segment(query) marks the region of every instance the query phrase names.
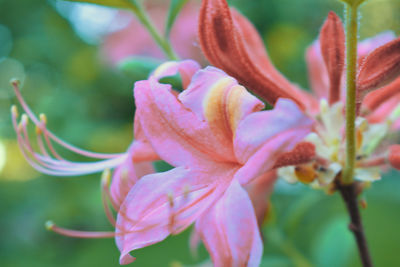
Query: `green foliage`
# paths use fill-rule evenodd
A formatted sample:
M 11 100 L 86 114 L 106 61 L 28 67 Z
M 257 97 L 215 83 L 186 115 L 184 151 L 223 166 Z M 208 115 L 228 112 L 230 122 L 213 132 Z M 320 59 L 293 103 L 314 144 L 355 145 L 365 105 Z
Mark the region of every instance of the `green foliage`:
M 130 78 L 133 80 L 142 80 L 146 79 L 149 75 L 156 67 L 162 63 L 163 62 L 159 60 L 154 58 L 138 56 L 134 56 L 124 60 L 118 64 L 118 68 L 125 74 Z
M 132 4 L 130 0 L 63 0 L 61 1 L 78 2 L 94 4 L 111 7 L 118 8 L 125 8 L 127 9 L 132 8 Z
M 165 28 L 165 35 L 168 37 L 175 21 L 181 10 L 188 1 L 189 0 L 171 0 L 171 3 L 169 8 L 168 15 Z

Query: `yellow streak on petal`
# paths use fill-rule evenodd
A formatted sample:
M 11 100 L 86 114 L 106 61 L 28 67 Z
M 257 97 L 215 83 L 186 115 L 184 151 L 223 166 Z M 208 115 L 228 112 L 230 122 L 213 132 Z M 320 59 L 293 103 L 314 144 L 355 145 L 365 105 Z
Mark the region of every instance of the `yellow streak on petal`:
M 231 86 L 233 81 L 231 77 L 226 77 L 217 81 L 210 89 L 207 95 L 204 99 L 203 105 L 204 115 L 211 128 L 216 134 L 221 135 L 225 138 L 232 139 L 232 132 L 230 122 L 230 115 L 228 106 L 229 104 L 229 94 L 231 90 Z
M 248 93 L 244 87 L 239 85 L 236 85 L 232 87 L 229 96 L 228 108 L 228 112 L 231 116 L 229 118 L 230 122 L 231 130 L 234 133 L 237 127 L 239 122 L 243 116 L 244 114 L 242 107 L 244 97 L 248 94 Z

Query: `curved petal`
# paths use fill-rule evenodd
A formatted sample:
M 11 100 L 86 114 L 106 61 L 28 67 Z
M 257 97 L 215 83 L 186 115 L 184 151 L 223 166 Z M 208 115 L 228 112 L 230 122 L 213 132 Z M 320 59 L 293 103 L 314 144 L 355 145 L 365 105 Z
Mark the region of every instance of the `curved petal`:
M 208 60 L 214 65 L 222 69 L 237 79 L 242 84 L 271 104 L 274 104 L 279 97 L 290 98 L 304 108 L 303 102 L 308 102 L 307 97 L 299 91 L 292 85 L 276 70 L 272 66 L 266 54 L 260 46 L 262 42 L 253 26 L 243 17 L 236 11 L 231 12 L 225 0 L 204 0 L 201 7 L 199 19 L 199 37 L 201 46 L 204 53 Z M 264 72 L 263 67 L 267 67 Z
M 152 76 L 156 78 L 155 79 L 159 80 L 164 77 L 176 75 L 179 71 L 179 73 L 182 79 L 182 85 L 185 90 L 190 83 L 193 75 L 200 69 L 200 65 L 196 62 L 192 60 L 184 60 L 182 61 L 173 61 L 167 62 L 163 64 L 156 68 L 152 74 Z
M 239 125 L 234 143 L 235 153 L 240 163 L 245 164 L 237 173 L 235 177 L 239 180 L 241 184 L 246 184 L 258 176 L 272 169 L 279 154 L 290 150 L 308 134 L 312 131 L 313 121 L 300 111 L 296 104 L 287 99 L 279 99 L 276 106 L 273 110 L 254 113 L 246 117 Z
M 269 204 L 269 196 L 277 179 L 277 174 L 275 170 L 266 173 L 260 176 L 255 179 L 245 187 L 246 191 L 247 191 L 250 198 L 254 207 L 257 220 L 259 227 L 261 228 L 267 214 Z
M 130 251 L 156 243 L 163 240 L 170 234 L 177 234 L 186 228 L 225 191 L 227 186 L 232 178 L 233 174 L 237 169 L 230 165 L 221 164 L 217 166 L 211 167 L 207 171 L 203 170 L 193 170 L 180 167 L 171 170 L 167 172 L 147 175 L 140 179 L 132 188 L 128 194 L 119 211 L 116 226 L 116 243 L 121 252 L 120 262 L 126 264 L 134 259 L 129 255 Z
M 266 141 L 287 131 L 294 130 L 298 128 L 306 128 L 311 131 L 313 121 L 302 112 L 295 103 L 287 99 L 279 99 L 274 109 L 273 110 L 257 112 L 249 115 L 238 126 L 236 138 L 234 141 L 234 146 L 236 155 L 239 160 L 239 162 L 243 164 L 263 146 Z
M 317 40 L 307 49 L 306 54 L 306 60 L 308 71 L 310 84 L 311 88 L 320 99 L 324 98 L 327 99 L 329 92 L 329 78 L 327 70 L 322 57 L 321 51 L 320 44 L 319 40 Z
M 135 148 L 133 144 L 129 149 L 127 158 L 125 160 L 114 172 L 110 189 L 111 196 L 114 203 L 119 207 L 124 200 L 131 188 L 137 181 L 141 177 L 154 172 L 154 168 L 151 162 L 147 161 L 143 162 L 133 162 L 132 158 Z
M 388 117 L 395 108 L 399 106 L 400 100 L 400 94 L 396 94 L 391 97 L 377 108 L 370 114 L 367 117 L 369 123 L 378 123 L 382 122 L 388 118 Z
M 245 266 L 254 267 L 259 266 L 261 260 L 263 247 L 253 207 L 250 199 L 245 191 L 236 180 L 233 180 L 228 189 L 220 200 L 211 208 L 200 217 L 196 223 L 196 229 L 200 234 L 205 245 L 210 254 L 215 267 L 236 266 Z
M 389 101 L 395 97 L 396 95 L 400 95 L 400 77 L 395 80 L 395 81 L 384 87 L 377 90 L 373 91 L 368 94 L 367 94 L 362 103 L 364 109 L 365 108 L 369 110 L 367 111 L 372 111 L 376 110 L 379 106 Z
M 243 87 L 237 84 L 236 80 L 217 68 L 212 67 L 208 67 L 203 70 L 197 72 L 188 88 L 183 92 L 178 97 L 184 105 L 190 109 L 202 120 L 206 120 L 214 134 L 219 138 L 220 142 L 226 146 L 232 147 L 232 140 L 238 124 L 244 117 L 253 112 L 261 110 L 264 106 L 262 102 L 252 95 Z
M 159 157 L 154 150 L 144 133 L 137 113 L 135 114 L 134 123 L 134 138 L 135 138 L 130 148 L 129 149 L 129 157 L 130 155 L 132 161 L 134 162 L 153 161 L 161 159 Z
M 235 161 L 234 156 L 230 147 L 223 146 L 205 121 L 201 121 L 195 114 L 182 105 L 171 92 L 171 85 L 161 84 L 154 79 L 150 78 L 149 80 L 136 82 L 134 90 L 137 110 L 143 131 L 157 153 L 164 160 L 174 166 L 195 166 L 204 162 L 217 161 Z

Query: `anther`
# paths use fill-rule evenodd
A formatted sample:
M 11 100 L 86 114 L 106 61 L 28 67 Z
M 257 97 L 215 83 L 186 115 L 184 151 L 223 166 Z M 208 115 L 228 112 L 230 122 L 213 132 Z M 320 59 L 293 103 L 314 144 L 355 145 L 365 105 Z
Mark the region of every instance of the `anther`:
M 111 172 L 109 168 L 106 168 L 103 172 L 101 178 L 101 183 L 103 187 L 104 188 L 105 188 L 109 187 L 111 178 Z
M 14 86 L 19 86 L 20 84 L 20 80 L 19 80 L 15 78 L 14 78 L 10 80 L 10 84 Z
M 41 113 L 39 116 L 40 121 L 44 123 L 45 124 L 47 124 L 47 116 L 45 114 Z
M 317 178 L 317 174 L 315 171 L 314 167 L 310 165 L 301 165 L 295 167 L 295 174 L 299 181 L 304 183 L 307 184 L 311 183 L 312 182 Z
M 12 105 L 11 108 L 11 112 L 14 117 L 17 118 L 19 115 L 18 109 L 16 105 Z
M 54 225 L 55 225 L 53 221 L 46 221 L 45 225 L 46 229 L 46 230 L 51 231 L 53 230 Z
M 169 205 L 171 208 L 174 207 L 174 196 L 172 192 L 168 192 L 167 195 L 168 200 L 169 204 Z

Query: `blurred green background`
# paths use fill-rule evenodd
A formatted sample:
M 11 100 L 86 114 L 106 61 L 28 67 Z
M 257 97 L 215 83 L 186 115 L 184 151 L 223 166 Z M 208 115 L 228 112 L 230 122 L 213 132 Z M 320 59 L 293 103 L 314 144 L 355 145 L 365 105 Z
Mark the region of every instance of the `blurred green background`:
M 101 35 L 97 34 L 99 27 L 80 32 L 74 19 L 73 6 L 61 4 L 54 0 L 0 0 L 0 257 L 0 266 L 118 266 L 119 253 L 112 239 L 98 240 L 73 239 L 45 231 L 44 224 L 48 219 L 68 228 L 87 230 L 112 230 L 106 219 L 101 205 L 99 175 L 67 178 L 58 178 L 41 175 L 32 169 L 20 155 L 10 121 L 10 105 L 17 103 L 8 80 L 15 76 L 23 81 L 23 96 L 35 112 L 47 114 L 49 128 L 67 141 L 87 149 L 102 152 L 124 152 L 132 139 L 132 124 L 134 109 L 132 86 L 135 79 L 143 78 L 142 74 L 127 74 L 108 64 L 100 54 Z M 266 245 L 264 255 L 263 266 L 294 266 L 305 260 L 316 266 L 360 266 L 352 235 L 346 230 L 347 217 L 340 199 L 337 195 L 327 196 L 322 192 L 316 192 L 302 185 L 294 186 L 279 182 L 272 197 L 272 216 L 264 229 Z M 343 17 L 342 5 L 336 0 L 233 0 L 229 2 L 239 9 L 256 25 L 266 42 L 271 58 L 281 71 L 304 88 L 308 87 L 304 58 L 304 50 L 316 37 L 320 27 L 329 10 L 334 10 Z M 366 193 L 368 208 L 362 212 L 373 259 L 377 266 L 400 266 L 400 181 L 398 172 L 389 172 Z M 190 230 L 178 236 L 174 236 L 161 243 L 135 252 L 137 260 L 132 266 L 175 266 L 198 263 L 207 259 L 207 252 L 202 248 L 197 258 L 191 257 L 188 246 Z M 360 36 L 365 38 L 385 30 L 391 30 L 400 34 L 400 4 L 398 0 L 370 0 L 362 8 Z

